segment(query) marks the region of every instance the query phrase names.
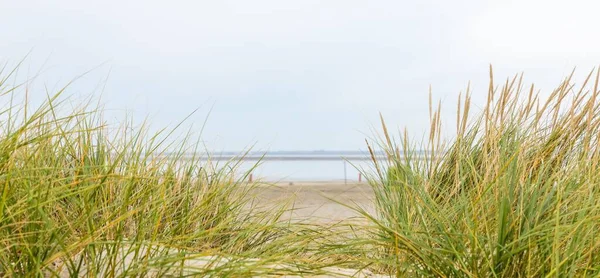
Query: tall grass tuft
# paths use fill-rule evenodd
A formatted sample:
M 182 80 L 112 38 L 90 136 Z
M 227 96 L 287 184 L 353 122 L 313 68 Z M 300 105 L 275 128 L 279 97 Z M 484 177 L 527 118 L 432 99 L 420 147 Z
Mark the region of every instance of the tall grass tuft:
M 323 266 L 331 265 L 326 251 L 315 247 L 315 238 L 325 242 L 326 229 L 307 225 L 293 225 L 279 218 L 286 211 L 283 206 L 257 206 L 253 198 L 259 185 L 246 183 L 245 175 L 236 175 L 240 161 L 231 161 L 219 167 L 200 157 L 184 157 L 185 153 L 198 153 L 198 144 L 190 141 L 190 135 L 178 141 L 173 140 L 173 130 L 165 130 L 155 135 L 148 134 L 145 126 L 134 128 L 126 123 L 119 127 L 107 125 L 102 118 L 102 110 L 85 105 L 69 109 L 61 91 L 33 110 L 25 104 L 12 101 L 22 91 L 8 85 L 6 77 L 0 83 L 0 98 L 9 99 L 9 105 L 0 112 L 0 259 L 0 276 L 86 276 L 91 277 L 189 275 L 200 275 L 220 277 L 296 273 L 324 273 Z
M 375 192 L 376 215 L 367 215 L 373 225 L 368 242 L 378 250 L 371 253 L 380 270 L 399 276 L 486 277 L 597 277 L 600 273 L 600 116 L 599 90 L 600 71 L 590 73 L 580 87 L 572 84 L 572 73 L 547 97 L 541 97 L 533 85 L 525 88 L 520 75 L 499 85 L 495 85 L 491 69 L 487 103 L 481 113 L 472 117 L 470 92 L 459 98 L 455 139 L 447 144 L 440 138 L 440 108 L 433 109 L 431 104 L 431 131 L 427 142 L 420 145 L 411 143 L 405 132 L 397 142 L 390 136 L 382 118 L 383 134 L 379 144 L 389 157 L 384 163 L 373 160 L 376 170 L 369 180 Z M 429 150 L 420 156 L 418 149 Z

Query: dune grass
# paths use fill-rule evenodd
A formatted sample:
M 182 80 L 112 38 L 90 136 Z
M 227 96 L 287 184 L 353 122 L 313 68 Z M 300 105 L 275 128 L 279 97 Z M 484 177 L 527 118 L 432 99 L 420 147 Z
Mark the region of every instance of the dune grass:
M 234 276 L 327 273 L 324 267 L 338 264 L 326 246 L 329 239 L 335 237 L 336 229 L 292 222 L 280 218 L 287 208 L 282 204 L 257 205 L 253 198 L 259 188 L 257 184 L 247 182 L 246 175 L 239 176 L 239 159 L 219 166 L 198 157 L 176 159 L 186 153 L 200 153 L 198 143 L 187 136 L 180 140 L 172 140 L 174 130 L 164 130 L 156 135 L 148 134 L 145 126 L 135 128 L 127 124 L 119 127 L 106 124 L 102 117 L 102 110 L 88 105 L 73 108 L 68 106 L 62 91 L 50 97 L 34 110 L 25 103 L 12 101 L 24 90 L 8 85 L 4 77 L 0 83 L 0 97 L 10 103 L 1 111 L 0 138 L 0 276 L 86 276 L 90 277 L 187 275 Z
M 431 109 L 431 133 L 426 143 L 413 144 L 406 133 L 401 134 L 398 141 L 391 136 L 382 118 L 383 133 L 376 144 L 368 148 L 383 148 L 389 159 L 384 162 L 374 161 L 375 170 L 368 179 L 374 189 L 377 215 L 367 215 L 372 224 L 365 242 L 375 247 L 371 259 L 381 271 L 404 277 L 595 277 L 600 275 L 600 135 L 599 72 L 592 72 L 582 85 L 575 87 L 569 76 L 546 98 L 542 98 L 533 86 L 525 88 L 520 75 L 499 85 L 490 80 L 487 104 L 481 113 L 472 116 L 469 92 L 459 101 L 455 139 L 447 143 L 440 135 L 440 109 Z M 416 156 L 417 149 L 427 149 L 427 160 Z
M 600 135 L 599 73 L 590 73 L 584 84 L 574 87 L 570 75 L 547 97 L 542 97 L 533 86 L 525 88 L 520 75 L 497 86 L 490 77 L 487 105 L 480 112 L 472 113 L 470 92 L 459 98 L 455 139 L 446 142 L 441 134 L 440 106 L 435 109 L 431 106 L 431 132 L 427 142 L 413 143 L 406 132 L 396 138 L 391 136 L 382 118 L 383 135 L 368 149 L 384 151 L 389 159 L 383 161 L 373 160 L 373 171 L 363 173 L 374 190 L 375 215 L 355 207 L 367 219 L 366 223 L 312 224 L 286 220 L 286 204 L 257 204 L 254 197 L 261 187 L 239 175 L 239 159 L 218 166 L 200 157 L 182 158 L 185 153 L 202 153 L 201 145 L 190 136 L 174 138 L 176 128 L 149 135 L 146 126 L 134 128 L 126 122 L 121 126 L 109 126 L 102 117 L 103 110 L 87 105 L 69 108 L 61 90 L 34 109 L 14 100 L 23 88 L 8 86 L 7 77 L 0 78 L 0 98 L 9 103 L 0 112 L 0 276 L 55 276 L 120 277 L 201 276 L 224 277 L 336 274 L 337 267 L 354 268 L 345 275 L 362 274 L 365 267 L 373 272 L 402 277 L 594 277 L 600 276 Z M 419 150 L 426 150 L 424 160 Z

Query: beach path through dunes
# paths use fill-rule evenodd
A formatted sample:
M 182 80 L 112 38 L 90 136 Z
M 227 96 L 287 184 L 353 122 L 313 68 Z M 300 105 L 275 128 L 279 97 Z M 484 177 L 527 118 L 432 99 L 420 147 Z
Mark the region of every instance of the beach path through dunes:
M 373 196 L 373 192 L 370 186 L 365 183 L 348 182 L 347 184 L 343 182 L 302 182 L 266 184 L 257 188 L 256 196 L 258 201 L 266 203 L 280 203 L 289 202 L 291 211 L 285 214 L 283 219 L 290 218 L 294 221 L 304 221 L 322 223 L 330 223 L 348 220 L 355 220 L 360 221 L 365 219 L 357 212 L 348 206 L 354 207 L 359 206 L 363 208 L 370 213 L 374 213 Z

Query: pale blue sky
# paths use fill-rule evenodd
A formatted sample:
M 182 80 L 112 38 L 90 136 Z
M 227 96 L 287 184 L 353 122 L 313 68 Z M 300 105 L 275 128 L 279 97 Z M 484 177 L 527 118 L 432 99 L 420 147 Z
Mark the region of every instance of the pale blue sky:
M 592 1 L 548 1 L 536 0 L 514 1 L 380 1 L 324 0 L 282 1 L 268 0 L 246 1 L 16 1 L 0 0 L 0 61 L 13 64 L 32 51 L 19 75 L 23 77 L 31 76 L 41 68 L 45 71 L 31 86 L 34 99 L 43 97 L 43 85 L 56 89 L 86 70 L 102 65 L 73 85 L 68 93 L 75 96 L 99 94 L 99 85 L 108 77 L 102 99 L 109 110 L 109 120 L 114 122 L 127 112 L 138 120 L 148 116 L 154 128 L 170 125 L 182 119 L 196 108 L 201 108 L 189 121 L 199 129 L 210 108 L 213 107 L 203 138 L 210 149 L 240 150 L 255 143 L 259 150 L 355 149 L 364 147 L 364 133 L 370 134 L 370 127 L 375 125 L 380 111 L 393 127 L 407 127 L 416 134 L 421 135 L 428 126 L 427 97 L 429 84 L 433 89 L 434 98 L 443 100 L 447 122 L 451 131 L 456 97 L 469 81 L 473 83 L 475 103 L 482 103 L 487 85 L 487 66 L 492 62 L 500 79 L 525 70 L 526 78 L 547 89 L 554 85 L 576 65 L 580 69 L 579 76 L 585 75 L 593 66 L 600 64 L 599 5 Z

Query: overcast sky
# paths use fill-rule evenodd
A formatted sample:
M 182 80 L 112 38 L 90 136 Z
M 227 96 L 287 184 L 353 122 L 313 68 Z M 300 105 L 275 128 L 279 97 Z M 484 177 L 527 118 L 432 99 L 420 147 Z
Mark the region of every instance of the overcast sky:
M 43 85 L 54 91 L 85 71 L 100 66 L 74 84 L 67 93 L 74 96 L 102 95 L 102 101 L 110 111 L 108 120 L 114 123 L 126 113 L 140 120 L 148 116 L 154 128 L 173 125 L 199 107 L 189 121 L 199 130 L 212 107 L 203 136 L 209 149 L 239 150 L 256 143 L 259 150 L 353 150 L 364 147 L 365 134 L 369 135 L 381 111 L 391 126 L 405 128 L 420 136 L 428 127 L 427 94 L 431 84 L 434 98 L 442 101 L 448 123 L 452 124 L 456 98 L 470 80 L 475 89 L 474 100 L 481 105 L 486 94 L 488 65 L 493 63 L 498 79 L 525 71 L 526 79 L 548 90 L 577 65 L 580 77 L 600 63 L 599 5 L 594 1 L 554 1 L 550 0 L 500 1 L 358 1 L 346 0 L 164 1 L 60 1 L 0 0 L 0 62 L 13 65 L 30 52 L 19 75 L 26 77 L 43 70 L 32 86 L 33 96 L 40 99 L 44 96 Z

